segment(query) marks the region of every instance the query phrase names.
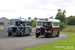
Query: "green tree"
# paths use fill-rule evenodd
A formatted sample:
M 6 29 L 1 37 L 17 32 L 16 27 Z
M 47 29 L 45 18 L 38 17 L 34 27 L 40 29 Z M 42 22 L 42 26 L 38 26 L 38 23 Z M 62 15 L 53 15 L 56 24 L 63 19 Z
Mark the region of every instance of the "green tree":
M 55 18 L 60 20 L 62 15 L 62 13 L 61 9 L 58 9 L 58 11 Z
M 31 20 L 32 22 L 32 27 L 36 27 L 36 19 Z
M 53 16 L 52 16 L 50 17 L 49 18 L 49 19 L 53 19 Z
M 65 16 L 66 10 L 63 10 L 61 20 L 63 22 L 66 24 L 66 14 Z
M 66 27 L 63 21 L 62 23 L 61 21 L 60 26 L 60 30 L 64 29 Z
M 68 25 L 75 25 L 75 16 L 71 16 L 68 22 Z
M 23 18 L 21 16 L 17 18 Z
M 66 17 L 66 24 L 68 25 L 70 18 L 71 17 Z
M 29 21 L 31 18 L 32 17 L 28 17 Z
M 59 8 L 55 18 L 60 20 L 62 22 L 66 23 L 66 14 L 65 16 L 66 10 L 63 10 L 63 11 L 60 9 Z
M 35 16 L 34 19 L 37 19 Z

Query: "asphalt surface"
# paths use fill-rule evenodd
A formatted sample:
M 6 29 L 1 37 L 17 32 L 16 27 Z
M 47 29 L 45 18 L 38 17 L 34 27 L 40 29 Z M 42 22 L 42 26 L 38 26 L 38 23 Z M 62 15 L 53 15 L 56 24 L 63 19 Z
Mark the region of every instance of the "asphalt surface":
M 23 37 L 18 36 L 14 35 L 10 37 L 7 36 L 7 32 L 5 31 L 0 31 L 0 50 L 22 50 L 26 48 L 32 47 L 44 44 L 56 41 L 61 40 L 68 37 L 68 35 L 64 34 L 61 33 L 59 37 L 47 38 L 46 38 L 42 36 L 38 38 L 35 37 L 34 32 L 31 32 L 33 33 L 29 36 L 27 35 Z
M 8 35 L 6 31 L 1 31 L 0 29 L 0 38 L 8 37 Z
M 17 38 L 21 36 L 16 36 L 16 34 L 13 34 L 13 35 L 9 37 L 8 34 L 8 32 L 6 31 L 0 30 L 0 39 L 6 38 L 10 38 L 14 37 L 13 38 L 17 37 Z M 34 27 L 30 36 L 25 35 L 24 37 L 29 37 L 34 35 L 35 29 Z

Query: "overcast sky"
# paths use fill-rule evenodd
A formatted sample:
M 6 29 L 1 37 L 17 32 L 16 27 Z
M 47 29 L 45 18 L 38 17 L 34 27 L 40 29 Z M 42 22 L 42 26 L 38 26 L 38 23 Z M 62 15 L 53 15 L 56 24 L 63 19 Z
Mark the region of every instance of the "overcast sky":
M 75 15 L 75 0 L 0 0 L 0 17 L 5 17 L 9 19 L 13 18 L 17 18 L 21 16 L 22 18 L 26 18 L 31 17 L 32 18 L 36 17 L 41 18 L 49 18 L 51 16 L 55 17 L 56 14 L 58 9 L 64 10 L 65 8 L 66 12 L 66 15 L 67 17 L 71 15 Z

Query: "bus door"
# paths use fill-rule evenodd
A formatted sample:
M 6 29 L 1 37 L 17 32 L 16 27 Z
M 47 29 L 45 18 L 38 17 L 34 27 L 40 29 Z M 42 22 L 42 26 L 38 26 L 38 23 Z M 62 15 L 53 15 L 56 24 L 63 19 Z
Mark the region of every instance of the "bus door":
M 30 32 L 29 33 L 30 30 L 30 26 L 31 28 L 30 24 L 32 23 L 28 22 L 25 22 L 25 34 L 29 34 Z

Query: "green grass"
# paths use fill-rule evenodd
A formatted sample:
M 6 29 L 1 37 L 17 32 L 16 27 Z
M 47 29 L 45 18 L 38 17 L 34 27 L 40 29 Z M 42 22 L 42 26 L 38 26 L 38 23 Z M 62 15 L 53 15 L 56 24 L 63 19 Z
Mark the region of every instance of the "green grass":
M 58 41 L 50 43 L 49 43 L 42 45 L 30 48 L 24 49 L 25 50 L 67 50 L 65 49 L 70 50 L 75 50 L 75 34 L 74 33 L 64 32 L 62 33 L 64 33 L 68 35 L 69 35 L 69 37 L 65 39 Z
M 75 32 L 75 26 L 67 26 L 66 28 L 61 31 L 65 32 Z
M 69 37 L 65 39 L 58 41 L 49 43 L 42 45 L 29 48 L 23 49 L 26 50 L 75 50 L 75 26 L 66 26 L 68 27 L 61 31 L 61 32 L 65 34 L 69 35 Z M 69 30 L 71 31 L 68 31 Z
M 0 29 L 2 31 L 7 31 L 9 29 Z

